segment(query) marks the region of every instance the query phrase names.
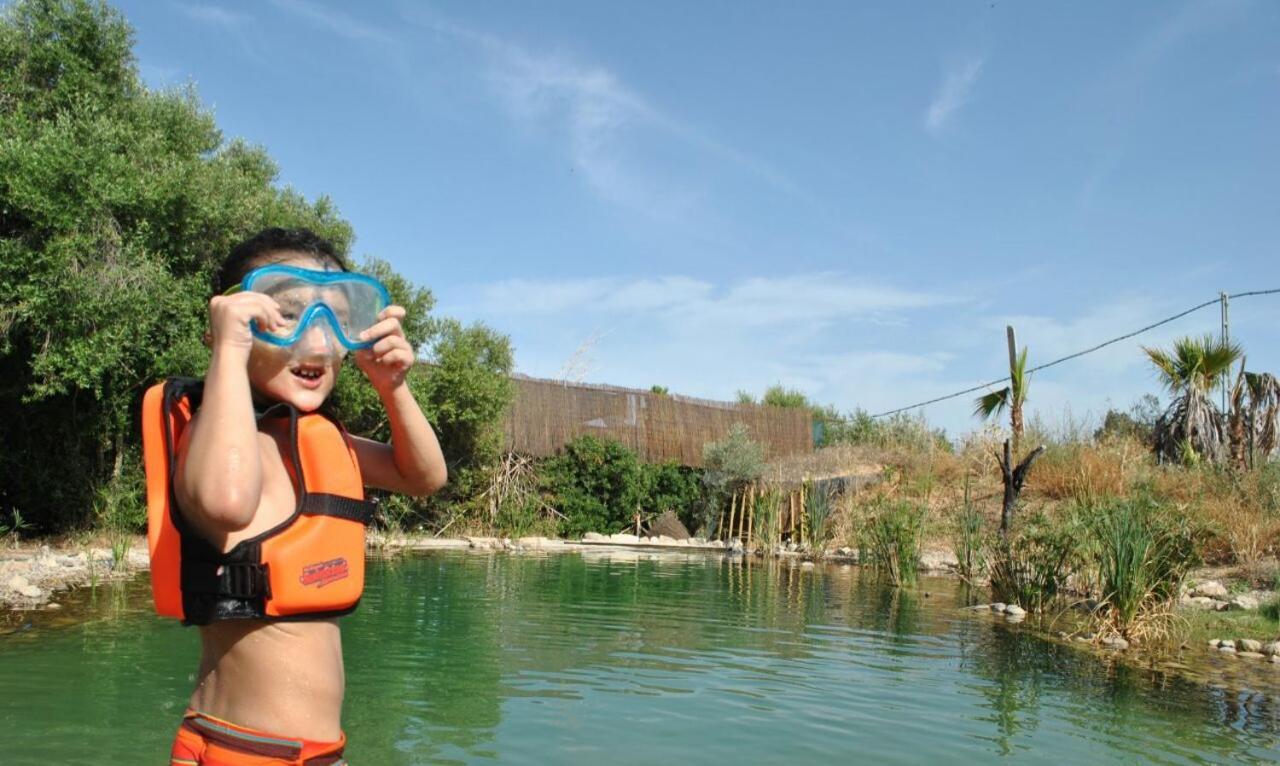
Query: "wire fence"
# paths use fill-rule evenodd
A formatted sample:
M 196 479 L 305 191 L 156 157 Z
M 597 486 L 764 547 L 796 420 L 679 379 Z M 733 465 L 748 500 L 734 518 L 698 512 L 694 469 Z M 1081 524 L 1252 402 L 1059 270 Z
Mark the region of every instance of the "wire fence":
M 753 440 L 763 445 L 766 459 L 813 451 L 811 418 L 808 409 L 745 405 L 619 387 L 531 378 L 517 375 L 513 379 L 517 392 L 505 422 L 505 443 L 509 450 L 538 457 L 553 455 L 572 439 L 585 434 L 617 440 L 631 449 L 647 462 L 675 461 L 684 466 L 703 467 L 703 445 L 724 438 L 735 423 L 744 423 Z
M 1224 294 L 1141 328 L 1110 339 L 1085 349 L 1025 370 L 1026 374 L 1031 374 L 1098 351 L 1112 345 L 1134 337 L 1182 318 L 1213 305 L 1225 306 L 1227 301 L 1248 297 L 1280 294 L 1280 288 L 1272 289 L 1248 291 L 1232 294 Z M 986 390 L 1010 381 L 1010 377 L 1006 376 L 982 384 L 913 404 L 873 414 L 873 418 L 885 417 Z

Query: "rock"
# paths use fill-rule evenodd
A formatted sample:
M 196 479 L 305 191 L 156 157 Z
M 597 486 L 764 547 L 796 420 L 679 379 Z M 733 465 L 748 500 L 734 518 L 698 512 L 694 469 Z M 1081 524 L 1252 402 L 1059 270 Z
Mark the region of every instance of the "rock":
M 62 605 L 56 602 L 49 602 L 46 606 L 47 609 L 54 610 L 62 608 Z
M 1201 609 L 1207 611 L 1216 611 L 1224 603 L 1206 596 L 1191 596 L 1183 599 L 1182 603 L 1186 606 Z
M 798 550 L 799 546 L 794 542 L 788 542 L 785 549 L 789 552 L 794 552 Z
M 1191 592 L 1193 596 L 1203 596 L 1221 600 L 1225 600 L 1229 596 L 1229 592 L 1226 587 L 1216 580 L 1210 580 L 1196 586 Z
M 919 566 L 922 570 L 929 571 L 941 571 L 955 569 L 958 565 L 958 561 L 953 552 L 944 550 L 924 551 L 920 558 Z
M 803 561 L 801 564 L 802 569 L 811 569 L 815 567 L 814 561 Z
M 1001 602 L 997 602 L 989 605 L 990 610 L 994 612 L 1001 613 L 1005 612 L 1007 608 L 1006 604 Z
M 1025 612 L 1015 613 L 1006 611 L 1005 615 L 1004 615 L 1006 622 L 1013 623 L 1019 623 L 1025 621 L 1026 617 Z
M 1102 645 L 1118 650 L 1123 650 L 1129 648 L 1129 642 L 1122 637 L 1116 636 L 1111 636 L 1102 640 Z
M 1266 655 L 1259 652 L 1247 651 L 1242 651 L 1237 653 L 1237 656 L 1244 658 L 1261 660 L 1266 658 Z
M 615 543 L 622 543 L 637 544 L 641 541 L 638 536 L 634 534 L 622 533 L 617 533 L 609 535 L 608 540 Z
M 734 540 L 729 547 L 732 553 L 742 553 L 744 549 L 742 542 L 739 540 Z
M 582 540 L 585 542 L 606 542 L 609 540 L 608 536 L 595 532 L 588 532 L 583 535 Z
M 1237 651 L 1234 645 L 1223 643 L 1225 644 L 1220 645 L 1218 650 L 1221 652 L 1233 654 Z
M 1216 650 L 1219 648 L 1221 641 L 1220 639 L 1212 639 L 1208 641 L 1208 646 L 1210 650 Z
M 1015 604 L 1010 604 L 1005 607 L 1005 614 L 1011 617 L 1020 617 L 1026 615 L 1026 610 Z
M 1265 645 L 1263 649 L 1264 653 L 1271 656 L 1280 656 L 1280 641 L 1275 641 Z
M 1269 659 L 1273 663 L 1280 664 L 1280 655 L 1271 655 Z
M 1254 610 L 1258 608 L 1258 600 L 1253 596 L 1241 594 L 1231 598 L 1228 604 L 1228 608 L 1239 610 Z
M 1237 649 L 1247 652 L 1261 652 L 1262 648 L 1262 645 L 1260 641 L 1251 639 L 1241 639 L 1236 641 L 1236 645 Z

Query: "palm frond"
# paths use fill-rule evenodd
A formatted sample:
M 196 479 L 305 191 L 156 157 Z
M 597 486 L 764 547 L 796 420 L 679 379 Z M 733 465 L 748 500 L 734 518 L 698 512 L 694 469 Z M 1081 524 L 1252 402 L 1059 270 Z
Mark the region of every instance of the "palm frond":
M 1006 387 L 979 397 L 975 401 L 974 416 L 984 420 L 989 419 L 1002 413 L 1010 404 L 1012 391 L 1010 387 Z

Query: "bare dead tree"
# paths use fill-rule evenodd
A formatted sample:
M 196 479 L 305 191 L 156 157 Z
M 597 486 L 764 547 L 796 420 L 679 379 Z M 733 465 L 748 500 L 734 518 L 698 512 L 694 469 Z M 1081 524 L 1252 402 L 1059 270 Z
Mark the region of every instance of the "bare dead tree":
M 1032 464 L 1046 449 L 1044 445 L 1039 446 L 1023 458 L 1017 465 L 1013 465 L 1013 460 L 1010 440 L 1006 439 L 1003 446 L 1003 454 L 997 454 L 997 460 L 1000 466 L 1004 488 L 1000 529 L 1001 538 L 1007 537 L 1014 510 Z

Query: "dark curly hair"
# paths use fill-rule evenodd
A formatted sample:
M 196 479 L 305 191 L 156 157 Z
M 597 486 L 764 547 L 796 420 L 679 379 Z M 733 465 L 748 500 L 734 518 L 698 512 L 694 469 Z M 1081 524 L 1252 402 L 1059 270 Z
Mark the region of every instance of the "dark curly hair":
M 350 270 L 345 260 L 331 243 L 308 229 L 304 228 L 289 229 L 272 227 L 263 230 L 233 247 L 228 256 L 214 276 L 212 285 L 213 295 L 220 295 L 232 286 L 240 282 L 247 273 L 257 267 L 282 259 L 289 254 L 300 253 L 312 256 L 322 265 L 344 271 Z M 272 255 L 279 256 L 273 260 Z

